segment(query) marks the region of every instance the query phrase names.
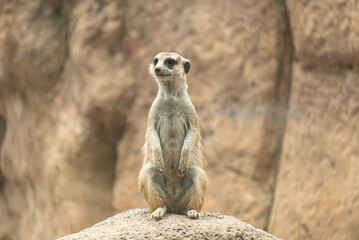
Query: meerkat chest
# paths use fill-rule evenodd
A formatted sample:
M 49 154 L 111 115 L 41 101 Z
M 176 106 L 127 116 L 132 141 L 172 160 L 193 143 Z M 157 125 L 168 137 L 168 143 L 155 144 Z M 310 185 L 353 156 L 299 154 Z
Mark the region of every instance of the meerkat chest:
M 159 119 L 157 128 L 159 131 L 161 140 L 170 140 L 174 138 L 181 140 L 183 140 L 184 137 L 188 128 L 187 124 L 187 120 L 188 111 L 186 106 L 182 102 L 175 99 L 170 99 L 163 102 L 162 105 L 161 110 L 159 114 Z

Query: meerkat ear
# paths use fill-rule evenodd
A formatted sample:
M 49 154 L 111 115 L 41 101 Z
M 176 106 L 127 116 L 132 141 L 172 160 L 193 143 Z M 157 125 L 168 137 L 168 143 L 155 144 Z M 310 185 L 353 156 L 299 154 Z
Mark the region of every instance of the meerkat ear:
M 189 60 L 184 60 L 183 64 L 185 73 L 187 74 L 188 73 L 190 69 L 190 65 L 191 65 Z

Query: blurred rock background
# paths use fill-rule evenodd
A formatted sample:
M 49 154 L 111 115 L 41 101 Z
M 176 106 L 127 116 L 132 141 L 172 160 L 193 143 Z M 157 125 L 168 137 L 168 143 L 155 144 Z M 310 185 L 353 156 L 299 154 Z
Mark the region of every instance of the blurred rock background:
M 51 239 L 78 231 L 123 210 L 147 206 L 137 191 L 137 176 L 142 163 L 140 151 L 143 144 L 148 111 L 158 88 L 146 69 L 157 53 L 163 51 L 174 51 L 191 60 L 192 65 L 188 77 L 189 92 L 199 115 L 210 182 L 203 211 L 218 212 L 234 216 L 284 239 L 332 239 L 357 240 L 359 235 L 359 3 L 355 0 L 247 0 L 209 1 L 124 0 L 120 1 L 100 0 L 16 0 L 0 0 L 0 239 Z

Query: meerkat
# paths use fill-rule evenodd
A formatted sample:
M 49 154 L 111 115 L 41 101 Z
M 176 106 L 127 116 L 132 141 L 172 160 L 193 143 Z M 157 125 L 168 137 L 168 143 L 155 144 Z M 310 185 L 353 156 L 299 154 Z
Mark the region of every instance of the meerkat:
M 149 112 L 145 142 L 142 151 L 144 158 L 143 165 L 139 175 L 139 189 L 143 194 L 152 212 L 151 217 L 155 219 L 161 219 L 166 212 L 184 214 L 193 219 L 199 218 L 199 212 L 202 207 L 204 200 L 204 193 L 208 179 L 203 167 L 204 156 L 202 154 L 200 129 L 197 115 L 187 91 L 186 75 L 189 71 L 190 67 L 190 61 L 175 53 L 162 52 L 155 56 L 153 63 L 150 64 L 149 70 L 158 84 L 159 90 Z

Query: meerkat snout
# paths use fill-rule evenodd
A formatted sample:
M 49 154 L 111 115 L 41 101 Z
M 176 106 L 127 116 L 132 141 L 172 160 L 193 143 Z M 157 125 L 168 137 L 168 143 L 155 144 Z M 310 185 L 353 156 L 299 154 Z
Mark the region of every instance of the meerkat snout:
M 190 67 L 190 63 L 189 61 L 178 54 L 176 53 L 162 52 L 155 56 L 153 63 L 150 64 L 150 73 L 157 79 L 161 78 L 159 79 L 165 78 L 167 79 L 173 77 L 185 76 L 189 71 Z

